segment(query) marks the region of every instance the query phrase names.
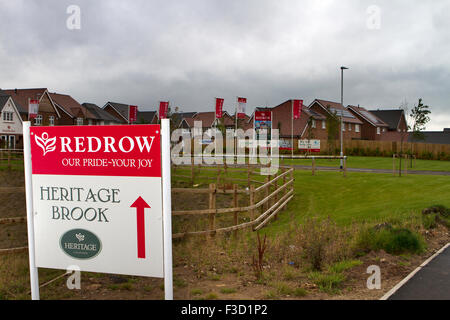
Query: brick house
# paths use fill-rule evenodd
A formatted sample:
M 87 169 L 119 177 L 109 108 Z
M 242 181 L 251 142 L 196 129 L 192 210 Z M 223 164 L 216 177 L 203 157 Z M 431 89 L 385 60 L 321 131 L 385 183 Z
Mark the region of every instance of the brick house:
M 45 88 L 41 88 L 37 89 L 15 89 L 3 90 L 3 92 L 11 96 L 20 114 L 23 121 L 28 121 L 28 103 L 29 99 L 39 100 L 38 116 L 32 121 L 31 125 L 35 126 L 45 126 L 56 125 L 59 119 L 64 116 L 56 106 L 53 101 L 49 94 L 48 90 Z
M 389 125 L 387 124 L 375 115 L 364 108 L 359 106 L 355 106 L 349 105 L 348 110 L 363 123 L 361 127 L 361 139 L 366 140 L 384 140 L 384 138 L 387 133 Z
M 121 121 L 95 104 L 91 103 L 83 103 L 82 105 L 86 110 L 89 118 L 88 119 L 88 125 L 114 125 L 121 124 Z
M 388 125 L 387 131 L 382 137 L 382 141 L 400 141 L 402 140 L 407 141 L 409 136 L 407 123 L 404 110 L 400 109 L 382 110 L 370 110 L 370 114 L 371 113 L 376 116 Z
M 11 96 L 4 93 L 0 90 L 0 148 L 5 149 L 12 149 L 21 148 L 23 144 L 22 119 L 18 110 Z
M 50 96 L 55 105 L 60 111 L 61 116 L 58 120 L 56 124 L 60 126 L 88 125 L 91 117 L 88 113 L 86 108 L 85 108 L 69 95 L 54 93 L 49 93 Z
M 233 116 L 231 116 L 225 111 L 222 119 L 216 119 L 216 115 L 215 112 L 205 112 L 189 113 L 185 113 L 185 115 L 179 124 L 179 128 L 190 130 L 194 127 L 196 121 L 202 122 L 202 131 L 204 132 L 209 129 L 216 126 L 219 121 L 223 121 L 223 123 L 226 129 L 235 129 L 235 121 Z M 245 130 L 246 127 L 248 127 L 248 117 L 240 122 L 240 127 Z M 191 115 L 191 117 L 188 116 Z
M 112 102 L 107 102 L 103 108 L 103 110 L 107 112 L 115 118 L 119 120 L 121 124 L 129 124 L 129 105 L 120 103 Z M 136 123 L 138 124 L 140 123 L 157 124 L 159 119 L 157 113 L 154 111 L 139 111 L 138 109 L 137 115 L 137 119 Z
M 337 115 L 339 118 L 342 117 L 343 123 L 343 128 L 342 126 L 344 140 L 360 140 L 362 136 L 361 135 L 361 127 L 364 123 L 354 115 L 348 109 L 344 107 L 339 103 L 319 99 L 315 99 L 308 107 L 309 110 L 317 113 L 322 115 L 326 117 L 333 114 Z
M 284 144 L 290 144 L 292 133 L 292 123 L 293 125 L 293 131 L 294 139 L 327 139 L 326 121 L 326 117 L 312 110 L 310 110 L 304 106 L 301 113 L 300 119 L 292 120 L 293 115 L 292 112 L 293 100 L 288 100 L 283 103 L 271 109 L 272 111 L 272 125 L 273 129 L 279 129 L 280 139 L 281 141 L 286 140 Z

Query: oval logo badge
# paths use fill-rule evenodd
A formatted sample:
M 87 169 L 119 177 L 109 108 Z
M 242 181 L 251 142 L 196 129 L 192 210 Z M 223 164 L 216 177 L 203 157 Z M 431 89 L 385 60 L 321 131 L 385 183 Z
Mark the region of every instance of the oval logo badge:
M 70 256 L 74 258 L 84 260 L 93 258 L 99 254 L 101 250 L 101 241 L 96 235 L 89 231 L 82 229 L 75 229 L 67 232 L 61 237 L 60 241 L 60 245 L 63 251 Z

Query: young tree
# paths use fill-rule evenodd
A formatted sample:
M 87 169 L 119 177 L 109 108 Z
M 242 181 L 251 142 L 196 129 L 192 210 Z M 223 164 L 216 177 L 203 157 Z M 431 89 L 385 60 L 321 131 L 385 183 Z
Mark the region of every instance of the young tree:
M 425 136 L 422 131 L 426 129 L 426 125 L 430 120 L 429 114 L 431 113 L 429 105 L 424 105 L 421 98 L 420 98 L 417 105 L 412 109 L 409 116 L 413 125 L 410 129 L 412 129 L 412 142 L 422 141 L 425 140 Z M 413 154 L 413 143 L 412 145 L 411 151 Z M 411 159 L 411 168 L 412 166 L 412 157 Z
M 328 110 L 326 122 L 327 128 L 328 147 L 330 155 L 331 154 L 335 154 L 336 146 L 336 142 L 339 137 L 340 123 L 340 119 L 337 115 L 336 111 L 332 113 L 329 106 L 327 106 Z
M 403 149 L 404 143 L 406 139 L 409 135 L 410 126 L 407 123 L 406 125 L 407 129 L 406 132 L 402 131 L 400 133 L 400 144 L 399 163 L 399 177 L 403 176 L 402 175 L 402 167 Z M 406 120 L 406 116 L 408 113 L 408 103 L 406 99 L 401 103 L 400 108 L 403 112 L 405 116 L 405 120 Z

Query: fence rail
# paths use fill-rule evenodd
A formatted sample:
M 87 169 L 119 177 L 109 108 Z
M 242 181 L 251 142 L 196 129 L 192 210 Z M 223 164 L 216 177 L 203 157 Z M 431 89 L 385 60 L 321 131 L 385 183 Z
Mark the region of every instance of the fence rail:
M 272 177 L 269 176 L 263 184 L 257 188 L 252 184 L 247 190 L 239 190 L 237 184 L 233 185 L 233 190 L 226 190 L 225 193 L 233 193 L 233 198 L 232 207 L 226 208 L 216 208 L 216 198 L 218 194 L 222 193 L 216 184 L 210 184 L 208 189 L 195 190 L 199 193 L 209 194 L 209 208 L 201 210 L 177 210 L 173 211 L 173 216 L 206 216 L 209 220 L 209 226 L 208 230 L 180 232 L 173 234 L 173 239 L 182 238 L 186 236 L 191 236 L 208 235 L 213 236 L 218 233 L 235 232 L 242 229 L 251 228 L 255 231 L 260 229 L 266 225 L 270 220 L 276 218 L 279 212 L 287 205 L 294 195 L 294 169 L 282 167 L 283 172 Z M 216 228 L 216 220 L 218 214 L 234 214 L 232 226 Z M 237 206 L 237 193 L 248 195 L 248 206 Z M 251 221 L 242 223 L 238 223 L 238 217 L 239 213 L 247 213 Z M 191 193 L 192 189 L 177 188 L 174 192 L 182 192 Z M 261 213 L 256 217 L 258 210 Z M 281 185 L 278 184 L 282 181 Z

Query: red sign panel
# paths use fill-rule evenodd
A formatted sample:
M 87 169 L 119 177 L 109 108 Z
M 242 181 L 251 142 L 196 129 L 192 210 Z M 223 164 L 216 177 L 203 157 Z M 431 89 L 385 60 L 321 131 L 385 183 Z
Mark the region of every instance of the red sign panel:
M 32 173 L 44 175 L 66 175 L 99 176 L 161 177 L 161 158 L 160 125 L 133 125 L 131 126 L 88 126 L 66 127 L 31 127 L 31 137 Z
M 238 97 L 237 115 L 238 118 L 241 119 L 245 119 L 246 114 L 245 113 L 247 101 L 247 99 L 245 98 Z
M 216 98 L 216 119 L 221 119 L 223 116 L 223 111 L 224 99 L 218 98 Z
M 159 115 L 160 119 L 166 119 L 169 107 L 169 102 L 160 102 Z
M 137 121 L 137 117 L 138 107 L 136 106 L 131 106 L 130 104 L 129 109 L 129 123 L 135 123 Z
M 272 121 L 272 113 L 269 111 L 255 111 L 255 121 Z
M 293 103 L 293 119 L 295 120 L 300 119 L 301 114 L 303 106 L 303 100 L 294 100 Z

